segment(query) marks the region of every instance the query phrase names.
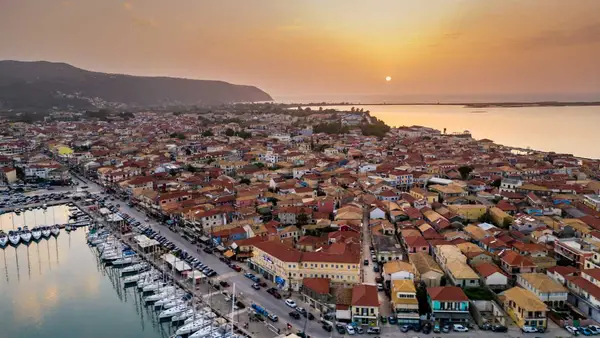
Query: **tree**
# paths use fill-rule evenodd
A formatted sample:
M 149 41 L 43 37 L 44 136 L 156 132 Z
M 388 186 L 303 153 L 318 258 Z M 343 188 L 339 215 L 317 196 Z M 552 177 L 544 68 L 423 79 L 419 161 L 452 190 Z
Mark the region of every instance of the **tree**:
M 462 166 L 458 168 L 458 170 L 463 180 L 467 180 L 470 174 L 473 170 L 473 168 L 469 166 Z
M 214 135 L 211 130 L 207 130 L 203 132 L 202 135 L 204 137 L 209 137 L 214 136 Z
M 491 184 L 491 186 L 498 188 L 500 187 L 501 183 L 501 179 L 498 179 L 494 180 Z
M 308 224 L 308 215 L 307 215 L 304 213 L 300 213 L 297 218 L 297 224 L 298 226 L 302 226 Z
M 512 223 L 511 219 L 507 217 L 508 218 L 504 218 L 502 225 L 503 228 L 506 229 L 511 228 L 509 227 L 513 224 Z
M 229 128 L 228 127 L 225 131 L 225 135 L 230 137 L 235 135 L 235 133 L 233 129 Z

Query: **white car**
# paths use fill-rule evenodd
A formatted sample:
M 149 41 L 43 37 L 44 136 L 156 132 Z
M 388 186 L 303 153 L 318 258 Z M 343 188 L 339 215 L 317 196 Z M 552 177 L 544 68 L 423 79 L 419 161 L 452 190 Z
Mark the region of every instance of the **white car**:
M 565 325 L 567 326 L 563 327 L 570 333 L 574 335 L 576 335 L 578 333 L 578 329 L 572 326 Z
M 535 327 L 527 326 L 523 326 L 522 328 L 522 332 L 527 333 L 537 333 L 538 331 Z
M 356 333 L 356 332 L 353 326 L 349 325 L 346 326 L 346 331 L 348 335 L 355 335 Z
M 468 328 L 460 324 L 454 324 L 453 327 L 453 331 L 458 332 L 468 332 Z
M 295 302 L 291 299 L 286 299 L 285 302 L 286 305 L 292 308 L 296 308 L 297 306 Z
M 145 218 L 145 222 L 149 222 L 151 220 L 149 218 Z

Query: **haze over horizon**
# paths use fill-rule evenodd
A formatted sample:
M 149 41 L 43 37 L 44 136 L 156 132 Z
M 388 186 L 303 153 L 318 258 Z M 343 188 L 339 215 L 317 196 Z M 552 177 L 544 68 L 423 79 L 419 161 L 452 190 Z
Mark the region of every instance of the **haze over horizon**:
M 600 17 L 600 0 L 584 0 L 573 3 L 559 0 L 536 1 L 472 0 L 455 1 L 435 0 L 424 2 L 396 0 L 333 0 L 327 1 L 307 0 L 288 2 L 269 0 L 242 1 L 144 0 L 22 0 L 3 3 L 0 15 L 0 59 L 57 61 L 94 71 L 150 76 L 166 76 L 217 80 L 258 86 L 279 101 L 446 102 L 570 100 L 600 100 Z

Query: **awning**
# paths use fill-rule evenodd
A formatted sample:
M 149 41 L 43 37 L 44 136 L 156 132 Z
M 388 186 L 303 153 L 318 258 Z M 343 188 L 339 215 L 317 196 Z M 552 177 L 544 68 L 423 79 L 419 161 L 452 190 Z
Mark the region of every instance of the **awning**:
M 224 246 L 220 245 L 219 245 L 215 248 L 219 251 L 222 252 L 226 250 L 226 248 Z
M 164 254 L 161 258 L 168 263 L 173 267 L 179 272 L 190 270 L 191 270 L 191 267 L 186 263 L 180 259 L 176 258 L 174 255 L 170 254 Z
M 197 280 L 201 279 L 205 277 L 206 277 L 205 274 L 200 271 L 196 270 L 190 271 L 192 272 L 187 273 L 187 277 L 188 279 Z
M 229 250 L 225 252 L 224 255 L 226 258 L 230 258 L 234 256 L 236 254 L 231 250 Z
M 201 238 L 200 236 L 200 241 L 204 242 L 208 242 L 209 240 L 210 239 L 206 236 L 202 236 Z

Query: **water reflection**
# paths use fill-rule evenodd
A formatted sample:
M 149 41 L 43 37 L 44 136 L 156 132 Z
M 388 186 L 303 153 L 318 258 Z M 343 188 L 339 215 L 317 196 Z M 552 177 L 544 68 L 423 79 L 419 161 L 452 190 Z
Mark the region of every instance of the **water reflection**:
M 62 229 L 59 236 L 33 241 L 28 245 L 8 246 L 2 250 L 0 261 L 5 277 L 0 279 L 0 337 L 38 338 L 73 338 L 78 337 L 103 338 L 107 336 L 130 338 L 143 336 L 151 338 L 166 337 L 175 332 L 170 322 L 160 323 L 156 314 L 151 307 L 145 307 L 136 288 L 123 289 L 120 271 L 104 266 L 85 241 L 85 229 L 81 228 L 69 233 Z M 61 224 L 69 222 L 69 212 L 66 206 L 51 207 L 45 212 L 41 209 L 26 211 L 18 215 L 12 213 L 0 215 L 0 228 L 6 231 L 27 225 L 31 228 L 37 225 Z

